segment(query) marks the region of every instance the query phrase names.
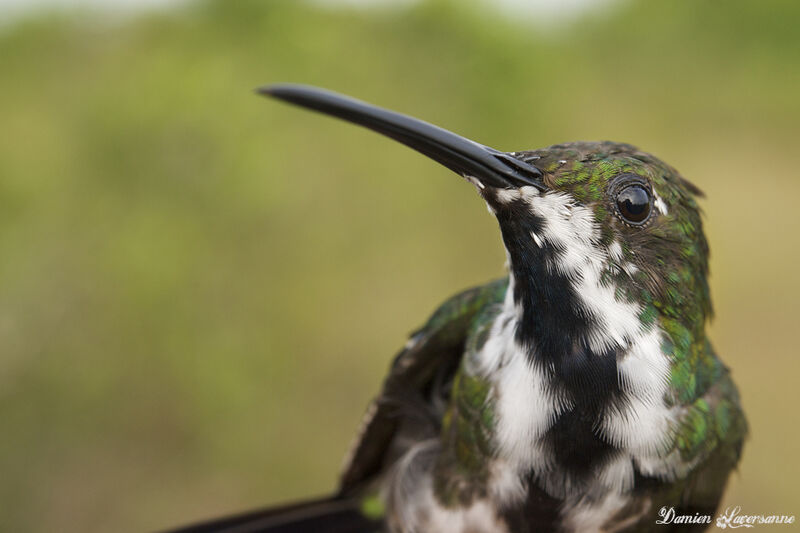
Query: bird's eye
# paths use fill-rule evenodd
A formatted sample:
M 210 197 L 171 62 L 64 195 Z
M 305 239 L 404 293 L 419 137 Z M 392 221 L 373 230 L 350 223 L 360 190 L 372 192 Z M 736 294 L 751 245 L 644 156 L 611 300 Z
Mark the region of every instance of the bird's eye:
M 642 225 L 647 221 L 650 215 L 652 203 L 650 193 L 645 187 L 639 184 L 631 184 L 621 189 L 616 196 L 616 206 L 621 217 L 627 222 L 634 225 Z

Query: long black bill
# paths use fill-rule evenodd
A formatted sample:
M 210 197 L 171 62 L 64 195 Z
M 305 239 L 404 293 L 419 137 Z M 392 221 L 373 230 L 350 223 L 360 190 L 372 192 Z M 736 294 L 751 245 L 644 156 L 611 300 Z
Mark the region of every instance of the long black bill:
M 480 144 L 428 123 L 405 115 L 387 110 L 329 91 L 309 86 L 289 84 L 261 87 L 257 91 L 261 94 L 270 96 L 349 121 L 373 130 L 398 141 L 431 158 L 464 177 L 477 179 L 481 184 L 501 188 L 516 188 L 528 185 L 546 191 L 542 179 L 542 172 L 536 167 L 518 159 L 511 155 Z

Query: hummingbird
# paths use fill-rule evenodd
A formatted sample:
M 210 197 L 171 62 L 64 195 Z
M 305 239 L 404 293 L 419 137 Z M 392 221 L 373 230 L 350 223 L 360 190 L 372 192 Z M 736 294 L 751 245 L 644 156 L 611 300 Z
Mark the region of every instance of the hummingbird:
M 506 254 L 507 276 L 463 292 L 444 302 L 410 338 L 394 360 L 379 395 L 370 405 L 333 496 L 294 505 L 251 512 L 190 527 L 180 531 L 456 533 L 702 531 L 709 526 L 729 476 L 739 461 L 748 428 L 735 383 L 707 337 L 706 327 L 713 312 L 708 280 L 710 254 L 697 203 L 703 192 L 667 164 L 629 144 L 610 142 L 571 142 L 533 150 L 502 152 L 428 123 L 319 88 L 290 84 L 261 87 L 260 94 L 346 120 L 393 138 L 450 169 L 473 185 L 498 223 Z M 668 512 L 684 520 L 663 520 Z

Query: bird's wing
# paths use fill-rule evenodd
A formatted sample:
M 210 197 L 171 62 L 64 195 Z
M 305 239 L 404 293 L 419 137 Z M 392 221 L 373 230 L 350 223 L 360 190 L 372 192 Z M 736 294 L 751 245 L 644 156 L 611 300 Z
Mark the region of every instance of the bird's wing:
M 352 494 L 371 481 L 389 465 L 396 456 L 397 440 L 415 440 L 438 434 L 454 374 L 460 363 L 470 329 L 476 317 L 483 311 L 502 302 L 509 280 L 505 278 L 463 292 L 449 299 L 436 311 L 422 328 L 413 333 L 405 347 L 395 358 L 380 394 L 369 407 L 360 432 L 345 465 L 340 484 L 340 495 Z M 402 431 L 404 439 L 397 438 Z

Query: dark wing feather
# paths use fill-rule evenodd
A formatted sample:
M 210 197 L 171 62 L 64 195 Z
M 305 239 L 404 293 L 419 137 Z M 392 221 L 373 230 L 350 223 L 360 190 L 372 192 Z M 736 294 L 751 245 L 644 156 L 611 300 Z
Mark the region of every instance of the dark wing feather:
M 278 507 L 273 507 L 212 520 L 172 530 L 164 533 L 375 533 L 381 530 L 380 522 L 365 516 L 361 511 L 357 501 L 332 498 L 324 498 Z
M 341 478 L 340 495 L 348 495 L 358 491 L 393 461 L 393 442 L 400 431 L 420 436 L 438 431 L 452 379 L 462 357 L 469 330 L 476 316 L 486 307 L 502 302 L 508 282 L 507 278 L 462 292 L 448 300 L 437 310 L 423 327 L 412 335 L 407 345 L 395 358 L 381 393 L 368 410 L 359 436 Z

